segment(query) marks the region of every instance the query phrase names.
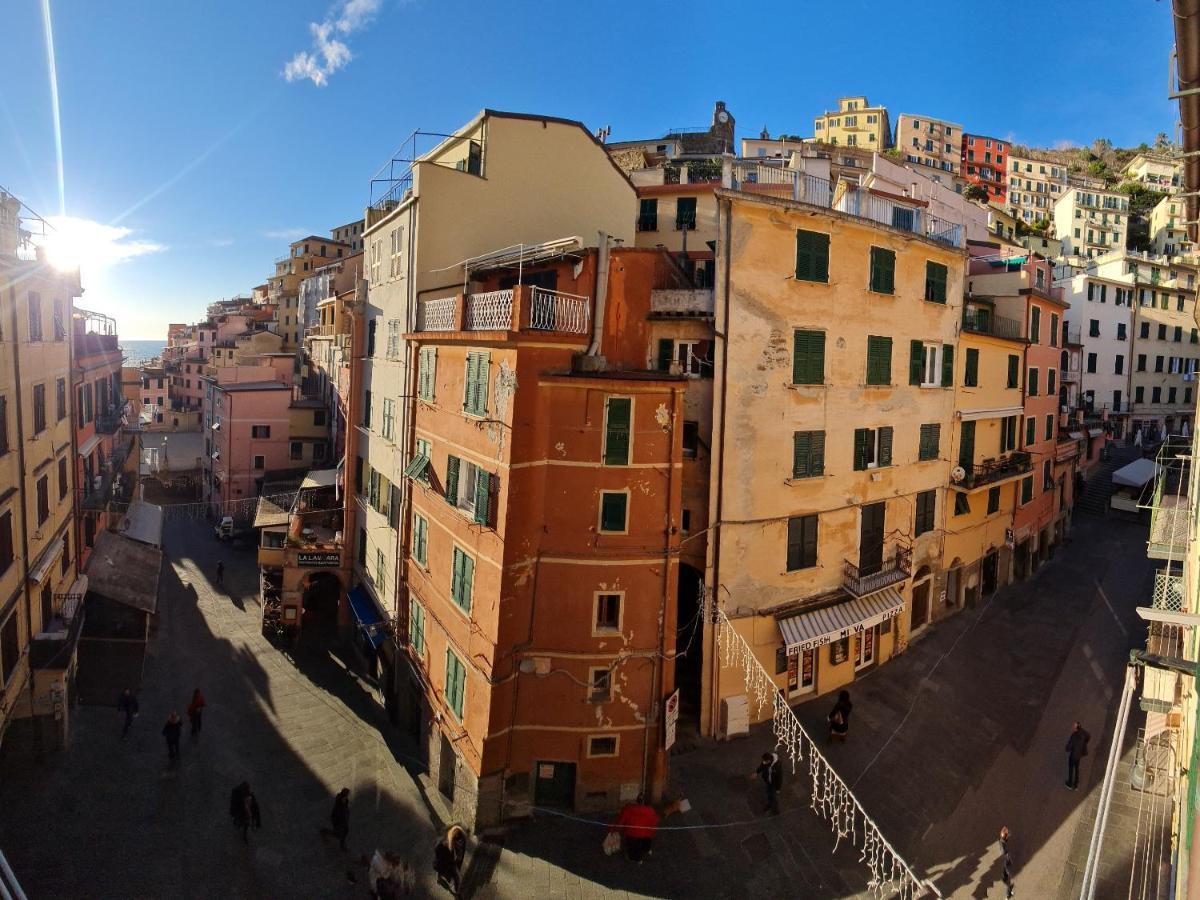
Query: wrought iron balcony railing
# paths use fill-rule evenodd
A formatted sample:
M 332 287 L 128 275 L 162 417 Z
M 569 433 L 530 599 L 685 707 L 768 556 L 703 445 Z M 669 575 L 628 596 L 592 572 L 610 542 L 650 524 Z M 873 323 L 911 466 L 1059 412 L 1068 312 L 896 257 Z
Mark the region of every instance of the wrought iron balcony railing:
M 1024 475 L 1032 471 L 1032 459 L 1030 453 L 1023 451 L 1013 451 L 1006 456 L 996 459 L 989 459 L 963 466 L 966 474 L 959 486 L 972 489 L 991 484 L 1013 477 Z
M 861 567 L 849 561 L 844 561 L 843 578 L 843 588 L 856 597 L 865 596 L 906 580 L 911 576 L 911 548 L 897 544 L 893 557 L 884 560 L 877 566 Z

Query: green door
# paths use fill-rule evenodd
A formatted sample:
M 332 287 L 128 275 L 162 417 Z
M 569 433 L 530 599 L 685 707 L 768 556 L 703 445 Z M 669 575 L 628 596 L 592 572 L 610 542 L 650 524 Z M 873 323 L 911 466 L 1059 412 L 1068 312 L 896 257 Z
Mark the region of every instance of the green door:
M 536 806 L 572 809 L 574 805 L 574 799 L 576 775 L 576 763 L 535 761 L 534 768 L 535 783 L 534 794 L 534 802 Z

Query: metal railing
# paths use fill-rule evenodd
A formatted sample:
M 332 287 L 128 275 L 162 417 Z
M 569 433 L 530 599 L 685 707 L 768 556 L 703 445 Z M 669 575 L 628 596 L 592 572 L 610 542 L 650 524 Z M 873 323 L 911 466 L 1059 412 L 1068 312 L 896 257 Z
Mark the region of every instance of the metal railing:
M 508 330 L 512 324 L 513 290 L 507 289 L 466 295 L 465 326 L 467 330 Z
M 1013 451 L 1006 456 L 996 459 L 988 459 L 980 462 L 962 466 L 966 474 L 961 484 L 969 488 L 981 487 L 1008 478 L 1023 475 L 1032 471 L 1032 459 L 1030 453 L 1023 451 Z
M 1164 569 L 1155 573 L 1152 597 L 1152 608 L 1162 610 L 1177 612 L 1184 612 L 1184 590 L 1183 575 L 1173 574 Z
M 893 557 L 883 560 L 878 567 L 863 568 L 847 560 L 844 561 L 843 576 L 843 587 L 850 593 L 858 598 L 906 580 L 911 574 L 911 548 L 903 545 L 897 545 Z
M 530 329 L 534 330 L 583 334 L 588 334 L 590 325 L 590 303 L 587 297 L 534 287 L 532 291 L 530 314 Z
M 1023 322 L 996 315 L 988 310 L 974 309 L 967 309 L 963 311 L 962 326 L 963 331 L 1000 337 L 1016 339 L 1023 339 Z
M 421 301 L 418 307 L 417 326 L 417 331 L 452 331 L 457 330 L 456 326 L 457 298 L 453 296 Z
M 121 428 L 123 416 L 122 411 L 118 410 L 111 410 L 106 412 L 97 414 L 95 418 L 95 431 L 102 434 L 113 434 Z

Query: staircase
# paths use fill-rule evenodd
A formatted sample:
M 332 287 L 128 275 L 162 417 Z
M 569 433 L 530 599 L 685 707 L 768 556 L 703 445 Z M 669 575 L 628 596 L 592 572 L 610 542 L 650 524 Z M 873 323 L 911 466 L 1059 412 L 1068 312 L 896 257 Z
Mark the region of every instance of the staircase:
M 1110 443 L 1108 447 L 1108 458 L 1099 465 L 1086 480 L 1085 488 L 1081 497 L 1076 498 L 1075 509 L 1090 514 L 1103 516 L 1107 513 L 1113 488 L 1112 477 L 1113 472 L 1141 456 L 1142 452 L 1141 448 Z

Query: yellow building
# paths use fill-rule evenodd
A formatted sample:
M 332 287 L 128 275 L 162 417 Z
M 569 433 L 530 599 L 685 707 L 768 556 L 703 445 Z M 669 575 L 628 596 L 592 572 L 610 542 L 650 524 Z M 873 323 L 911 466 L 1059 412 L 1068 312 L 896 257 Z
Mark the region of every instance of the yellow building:
M 1191 252 L 1193 246 L 1187 235 L 1186 228 L 1183 224 L 1187 217 L 1183 198 L 1173 194 L 1165 197 L 1157 203 L 1151 212 L 1149 232 L 1155 254 L 1170 256 L 1181 255 Z
M 955 421 L 946 450 L 954 466 L 944 508 L 946 526 L 942 557 L 947 574 L 944 607 L 940 612 L 971 605 L 1009 581 L 1012 551 L 1006 544 L 1006 531 L 1012 527 L 1020 479 L 1033 470 L 1030 454 L 1019 449 L 1023 417 L 1023 380 L 1025 349 L 1021 321 L 998 316 L 993 303 L 970 298 L 964 308 L 955 383 Z
M 789 699 L 836 690 L 902 649 L 909 640 L 913 593 L 928 602 L 940 573 L 944 496 L 949 482 L 956 346 L 965 261 L 962 226 L 934 225 L 917 201 L 881 196 L 866 189 L 822 190 L 809 179 L 797 190 L 784 186 L 787 198 L 807 192 L 812 203 L 765 195 L 748 163 L 737 163 L 718 197 L 712 513 L 706 588 Z M 741 671 L 725 670 L 708 646 L 701 728 L 709 732 L 723 730 L 723 700 L 745 692 Z M 929 615 L 918 607 L 918 628 Z
M 81 294 L 78 272 L 57 272 L 21 235 L 45 224 L 32 214 L 26 215 L 19 200 L 0 191 L 0 296 L 4 301 L 0 355 L 0 744 L 13 721 L 35 717 L 42 735 L 65 736 L 68 688 L 74 681 L 77 643 L 82 622 L 82 588 L 75 586 L 77 570 L 74 542 L 75 475 L 71 391 L 71 342 L 68 327 L 74 298 Z
M 892 146 L 890 123 L 886 107 L 870 105 L 865 95 L 838 98 L 838 110 L 823 113 L 814 119 L 814 139 L 834 145 L 863 147 L 872 150 L 881 150 Z

